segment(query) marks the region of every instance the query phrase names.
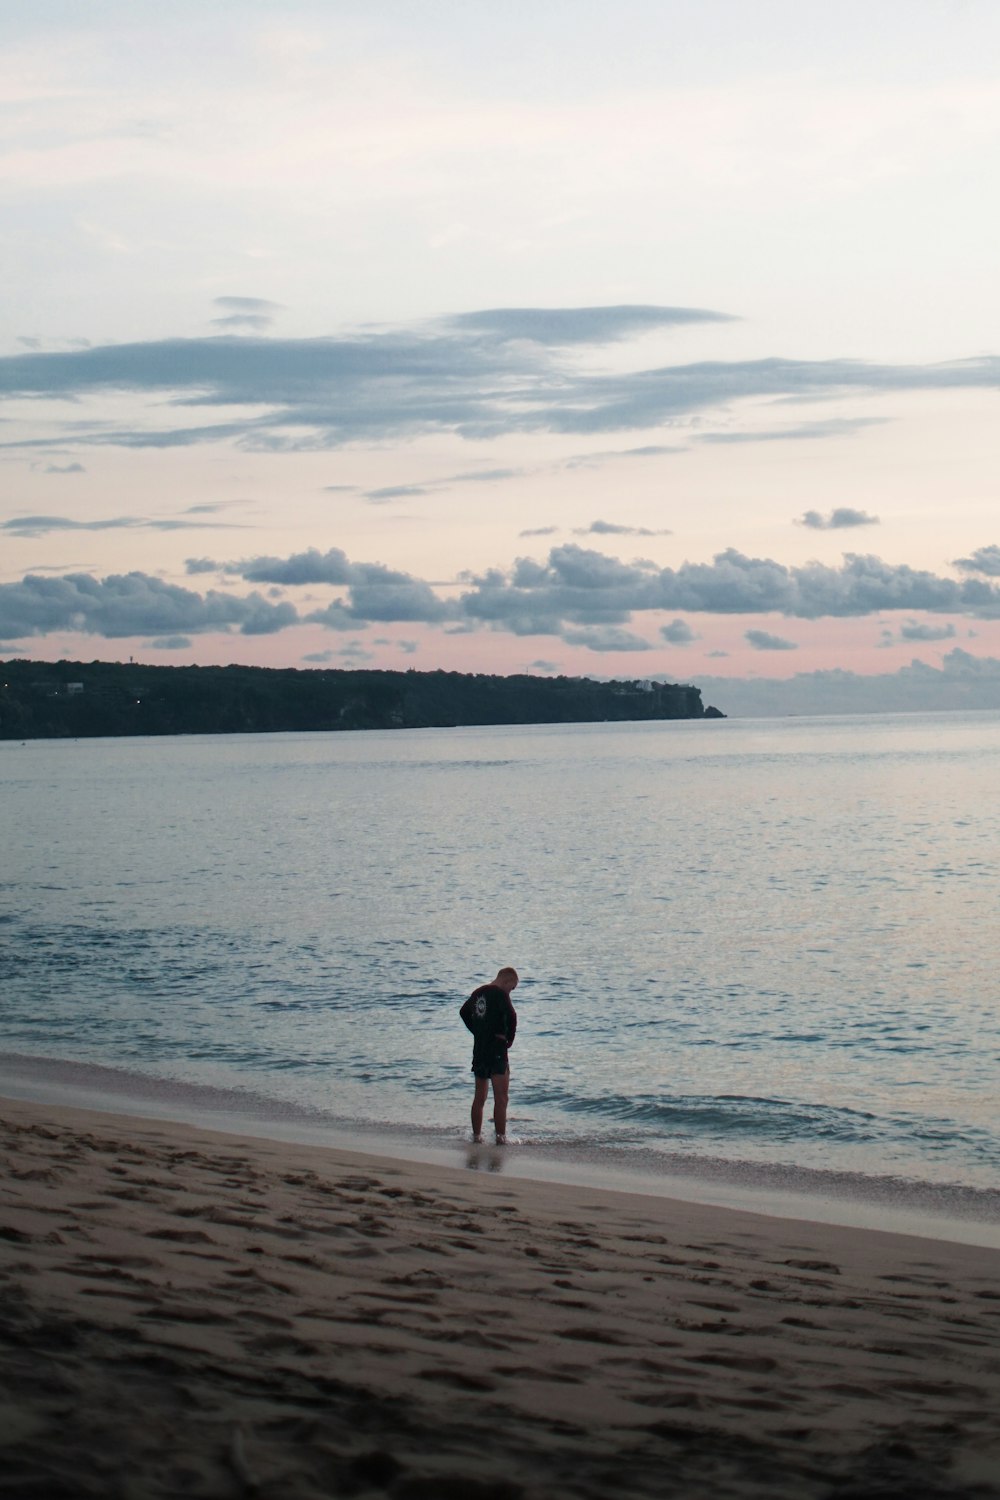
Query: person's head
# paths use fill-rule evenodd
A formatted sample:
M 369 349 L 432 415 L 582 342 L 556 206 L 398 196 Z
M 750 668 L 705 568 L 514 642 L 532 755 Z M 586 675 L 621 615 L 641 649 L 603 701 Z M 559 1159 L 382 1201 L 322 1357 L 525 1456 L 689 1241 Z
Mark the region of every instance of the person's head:
M 494 985 L 504 990 L 509 994 L 518 984 L 518 974 L 514 968 L 508 966 L 500 969 L 494 982 Z

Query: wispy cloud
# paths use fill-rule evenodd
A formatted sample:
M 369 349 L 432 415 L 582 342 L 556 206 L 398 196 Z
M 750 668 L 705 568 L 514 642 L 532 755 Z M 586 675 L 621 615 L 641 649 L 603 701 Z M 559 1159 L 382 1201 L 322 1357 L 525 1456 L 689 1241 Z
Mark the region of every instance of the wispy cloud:
M 372 503 L 383 503 L 398 499 L 422 496 L 430 492 L 430 486 L 419 484 L 397 484 L 365 491 L 363 496 Z
M 195 530 L 246 529 L 234 523 L 185 520 L 182 516 L 159 518 L 123 516 L 80 521 L 60 516 L 43 515 L 12 517 L 0 524 L 0 531 L 23 537 L 36 537 L 58 531 L 81 532 L 98 532 L 120 530 L 151 530 L 165 532 Z M 196 508 L 192 508 L 184 514 L 194 514 Z M 213 508 L 204 507 L 205 512 Z
M 625 449 L 603 450 L 587 454 L 574 455 L 564 461 L 562 467 L 570 470 L 582 468 L 591 468 L 598 467 L 617 460 L 635 460 L 687 452 L 688 444 L 672 445 L 648 444 Z
M 597 626 L 580 629 L 567 628 L 562 633 L 563 640 L 569 645 L 582 646 L 597 652 L 643 652 L 653 649 L 651 643 L 644 638 L 633 633 L 614 626 Z
M 723 318 L 694 309 L 499 309 L 406 328 L 308 340 L 223 336 L 15 354 L 0 359 L 0 391 L 8 396 L 82 398 L 110 393 L 157 401 L 155 424 L 144 404 L 129 427 L 74 421 L 73 446 L 177 447 L 230 440 L 252 451 L 324 450 L 350 442 L 450 431 L 475 440 L 529 432 L 592 434 L 655 428 L 679 418 L 753 398 L 992 388 L 1000 381 L 1000 358 L 988 357 L 928 365 L 881 365 L 840 359 L 799 361 L 778 358 L 659 366 L 614 373 L 597 373 L 578 364 L 574 352 L 674 322 Z M 163 428 L 162 397 L 179 407 L 236 412 L 223 422 Z M 67 428 L 53 418 L 51 437 L 4 445 L 28 448 L 66 440 Z M 811 424 L 809 435 L 833 435 L 871 419 L 850 419 L 846 429 L 842 423 Z M 805 427 L 772 433 L 772 440 L 807 436 Z M 744 435 L 705 434 L 726 441 Z
M 504 343 L 519 341 L 554 347 L 570 345 L 597 345 L 615 342 L 657 329 L 694 324 L 737 321 L 730 315 L 706 309 L 641 305 L 599 306 L 562 309 L 500 308 L 462 313 L 443 320 L 447 326 Z
M 484 484 L 491 485 L 522 476 L 526 471 L 522 468 L 505 467 L 489 469 L 465 471 L 410 483 L 402 483 L 364 491 L 364 498 L 374 503 L 382 503 L 396 499 L 420 496 L 453 487 Z
M 492 484 L 502 482 L 523 476 L 527 472 L 524 468 L 514 467 L 466 471 L 444 477 L 436 482 L 440 485 Z
M 723 431 L 699 434 L 694 437 L 693 441 L 704 444 L 746 444 L 753 443 L 820 440 L 850 436 L 867 427 L 881 424 L 887 419 L 871 417 L 856 417 L 852 418 L 835 418 L 771 429 L 747 429 L 739 431 Z

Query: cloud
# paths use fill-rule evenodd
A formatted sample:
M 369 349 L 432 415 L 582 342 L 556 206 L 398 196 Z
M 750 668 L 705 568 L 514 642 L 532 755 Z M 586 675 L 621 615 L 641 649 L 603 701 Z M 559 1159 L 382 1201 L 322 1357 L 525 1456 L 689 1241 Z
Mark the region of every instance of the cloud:
M 180 635 L 157 638 L 146 643 L 147 649 L 170 651 L 189 649 L 193 643 L 188 636 Z
M 705 701 L 711 701 L 732 716 L 748 717 L 781 715 L 970 710 L 1000 710 L 1000 660 L 989 657 L 975 657 L 957 647 L 945 655 L 939 668 L 916 660 L 894 673 L 865 676 L 840 669 L 797 674 L 788 679 L 702 677 L 698 679 Z
M 847 507 L 837 507 L 824 516 L 814 510 L 806 511 L 797 523 L 811 529 L 823 530 L 844 529 L 879 524 L 879 518 L 863 511 Z
M 517 634 L 562 634 L 565 627 L 626 626 L 634 609 L 653 607 L 651 587 L 656 571 L 652 564 L 627 564 L 571 543 L 551 549 L 547 564 L 521 558 L 509 577 L 496 569 L 472 580 L 472 587 L 458 600 L 458 607 L 469 619 Z
M 274 323 L 273 314 L 281 309 L 282 305 L 265 299 L 236 296 L 222 296 L 214 299 L 214 305 L 222 309 L 225 315 L 211 320 L 213 326 L 234 330 L 249 329 L 256 332 L 265 330 Z
M 479 483 L 491 484 L 504 481 L 522 476 L 526 471 L 520 467 L 499 468 L 468 471 L 448 476 L 436 482 L 441 485 Z
M 336 599 L 322 609 L 315 610 L 305 617 L 311 623 L 317 623 L 327 629 L 341 632 L 358 630 L 363 622 L 352 613 L 341 599 Z
M 548 536 L 554 535 L 558 532 L 559 528 L 555 526 L 543 526 L 545 527 L 532 528 L 524 530 L 518 533 L 519 537 L 526 538 Z
M 276 584 L 286 586 L 325 584 L 337 585 L 350 583 L 354 575 L 352 565 L 341 549 L 333 548 L 323 553 L 313 547 L 284 559 L 265 556 L 221 565 L 224 571 L 250 582 Z M 189 560 L 187 567 L 188 573 L 206 571 L 206 560 Z
M 815 562 L 793 568 L 765 558 L 749 558 L 731 548 L 704 564 L 686 562 L 675 570 L 643 560 L 624 562 L 572 542 L 551 548 L 545 562 L 521 557 L 508 572 L 497 569 L 466 577 L 463 593 L 445 602 L 430 583 L 379 564 L 351 562 L 340 549 L 310 550 L 287 558 L 261 557 L 221 564 L 198 558 L 188 562 L 188 572 L 209 572 L 213 567 L 251 583 L 290 586 L 326 584 L 346 588 L 346 596 L 308 617 L 333 629 L 353 628 L 360 621 L 414 621 L 485 626 L 518 634 L 564 634 L 566 629 L 627 627 L 635 614 L 652 611 L 725 614 L 782 614 L 791 618 L 855 617 L 886 611 L 941 612 L 1000 617 L 1000 587 L 977 580 L 958 581 L 860 555 L 846 555 L 839 569 Z
M 957 633 L 955 626 L 950 623 L 940 626 L 924 622 L 910 620 L 901 626 L 899 634 L 901 640 L 930 642 L 950 639 L 955 637 Z
M 339 549 L 312 549 L 283 558 L 263 556 L 230 563 L 191 557 L 186 566 L 190 576 L 211 572 L 274 588 L 326 585 L 343 593 L 302 617 L 288 601 L 270 603 L 256 593 L 245 598 L 212 589 L 203 596 L 138 573 L 102 580 L 80 572 L 46 580 L 39 572 L 0 587 L 0 634 L 13 638 L 59 630 L 86 631 L 109 636 L 190 634 L 234 627 L 249 635 L 280 630 L 303 619 L 337 631 L 355 631 L 367 623 L 417 622 L 459 632 L 483 628 L 519 635 L 556 635 L 596 650 L 648 648 L 630 630 L 638 614 L 674 613 L 674 624 L 661 627 L 664 640 L 680 634 L 683 614 L 774 615 L 805 619 L 863 617 L 884 612 L 905 612 L 916 627 L 923 613 L 1000 619 L 1000 584 L 973 578 L 949 579 L 870 556 L 846 554 L 839 568 L 813 562 L 797 568 L 727 549 L 707 563 L 684 563 L 672 570 L 643 559 L 626 562 L 571 542 L 552 547 L 544 562 L 521 556 L 511 568 L 464 575 L 444 598 L 436 591 L 445 586 L 377 563 L 352 561 Z M 751 632 L 748 639 L 760 649 L 795 649 L 764 632 Z
M 647 537 L 673 535 L 671 531 L 667 529 L 652 530 L 647 528 L 624 525 L 597 519 L 584 528 L 574 528 L 573 535 L 621 535 Z
M 453 616 L 454 610 L 439 598 L 430 584 L 404 572 L 392 570 L 379 563 L 351 562 L 340 549 L 333 548 L 324 553 L 312 548 L 286 558 L 260 557 L 218 565 L 225 573 L 254 583 L 293 586 L 324 584 L 347 587 L 347 600 L 334 603 L 309 615 L 308 619 L 336 629 L 355 628 L 362 622 L 397 621 L 443 622 Z M 207 571 L 208 559 L 189 561 L 188 571 Z
M 963 571 L 981 573 L 991 577 L 1000 577 L 1000 546 L 992 544 L 977 549 L 970 557 L 955 559 L 953 565 Z
M 785 651 L 798 649 L 797 643 L 759 629 L 750 629 L 744 633 L 744 637 L 754 650 L 763 651 Z
M 55 579 L 29 574 L 20 582 L 0 586 L 0 634 L 23 639 L 59 631 L 81 632 L 111 638 L 202 633 L 235 629 L 246 635 L 274 633 L 298 621 L 297 613 L 289 603 L 269 604 L 257 594 L 242 598 L 212 590 L 203 596 L 149 575 L 137 572 L 98 579 L 88 574 L 69 574 Z
M 703 323 L 736 321 L 730 315 L 705 309 L 633 305 L 559 309 L 503 308 L 464 313 L 443 320 L 448 326 L 502 342 L 523 341 L 555 347 L 576 344 L 596 345 L 613 342 L 658 328 Z
M 369 661 L 374 660 L 375 654 L 365 648 L 360 641 L 355 640 L 347 643 L 344 647 L 332 652 L 330 656 L 350 661 Z
M 495 569 L 473 579 L 471 588 L 458 603 L 469 618 L 517 633 L 559 633 L 563 624 L 627 624 L 633 612 L 660 610 L 689 614 L 781 614 L 791 618 L 860 617 L 884 611 L 955 613 L 991 618 L 1000 617 L 1000 586 L 972 579 L 958 581 L 864 555 L 846 554 L 840 568 L 814 562 L 794 568 L 766 558 L 750 558 L 733 549 L 717 554 L 710 563 L 683 563 L 678 569 L 660 568 L 649 562 L 622 563 L 571 543 L 552 548 L 545 564 L 522 558 L 508 575 Z
M 687 622 L 679 618 L 675 618 L 674 620 L 660 628 L 660 636 L 670 644 L 683 646 L 691 643 L 697 638 L 694 632 Z
M 65 465 L 51 464 L 47 465 L 44 472 L 48 474 L 73 474 L 86 472 L 85 467 L 78 462 L 72 462 Z
M 596 434 L 653 428 L 750 398 L 820 397 L 994 387 L 1000 380 L 1000 357 L 985 357 L 927 365 L 880 365 L 842 359 L 807 361 L 773 358 L 745 361 L 711 361 L 601 373 L 575 359 L 576 352 L 663 325 L 721 320 L 725 316 L 696 309 L 625 307 L 568 309 L 493 309 L 400 329 L 369 329 L 352 336 L 297 339 L 231 335 L 10 354 L 0 358 L 0 393 L 13 397 L 56 397 L 78 401 L 88 396 L 132 394 L 144 404 L 130 427 L 74 418 L 72 444 L 167 448 L 232 440 L 250 452 L 320 451 L 348 443 L 452 432 L 474 440 L 528 432 Z M 164 397 L 174 409 L 227 410 L 226 420 L 164 428 L 162 419 Z M 53 435 L 3 445 L 25 449 L 67 441 L 66 425 L 53 417 Z M 800 428 L 785 430 L 785 436 L 804 436 Z M 812 429 L 832 434 L 830 423 Z
M 441 622 L 451 617 L 453 612 L 433 591 L 429 584 L 404 573 L 394 571 L 377 564 L 355 564 L 352 569 L 352 579 L 349 591 L 349 607 L 352 614 L 367 621 L 421 621 L 431 623 Z
M 547 659 L 536 659 L 528 664 L 528 670 L 556 674 L 560 672 L 560 665 Z

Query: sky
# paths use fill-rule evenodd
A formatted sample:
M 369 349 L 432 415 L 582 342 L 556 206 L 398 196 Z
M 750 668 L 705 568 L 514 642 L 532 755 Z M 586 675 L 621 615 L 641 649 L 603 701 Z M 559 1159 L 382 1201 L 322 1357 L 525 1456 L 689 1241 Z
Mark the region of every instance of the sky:
M 691 682 L 724 711 L 737 714 L 1000 707 L 1000 291 L 1000 7 L 992 0 L 505 0 L 214 0 L 39 0 L 0 11 L 0 657 L 584 675 Z

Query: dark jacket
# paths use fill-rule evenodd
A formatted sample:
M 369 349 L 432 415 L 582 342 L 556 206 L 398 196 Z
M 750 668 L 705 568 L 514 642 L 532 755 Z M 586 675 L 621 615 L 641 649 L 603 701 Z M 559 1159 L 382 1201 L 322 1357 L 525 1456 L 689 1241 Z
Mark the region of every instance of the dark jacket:
M 477 987 L 460 1008 L 461 1019 L 474 1037 L 473 1068 L 489 1066 L 491 1072 L 505 1072 L 507 1048 L 514 1043 L 517 1024 L 517 1016 L 507 992 L 492 983 Z

